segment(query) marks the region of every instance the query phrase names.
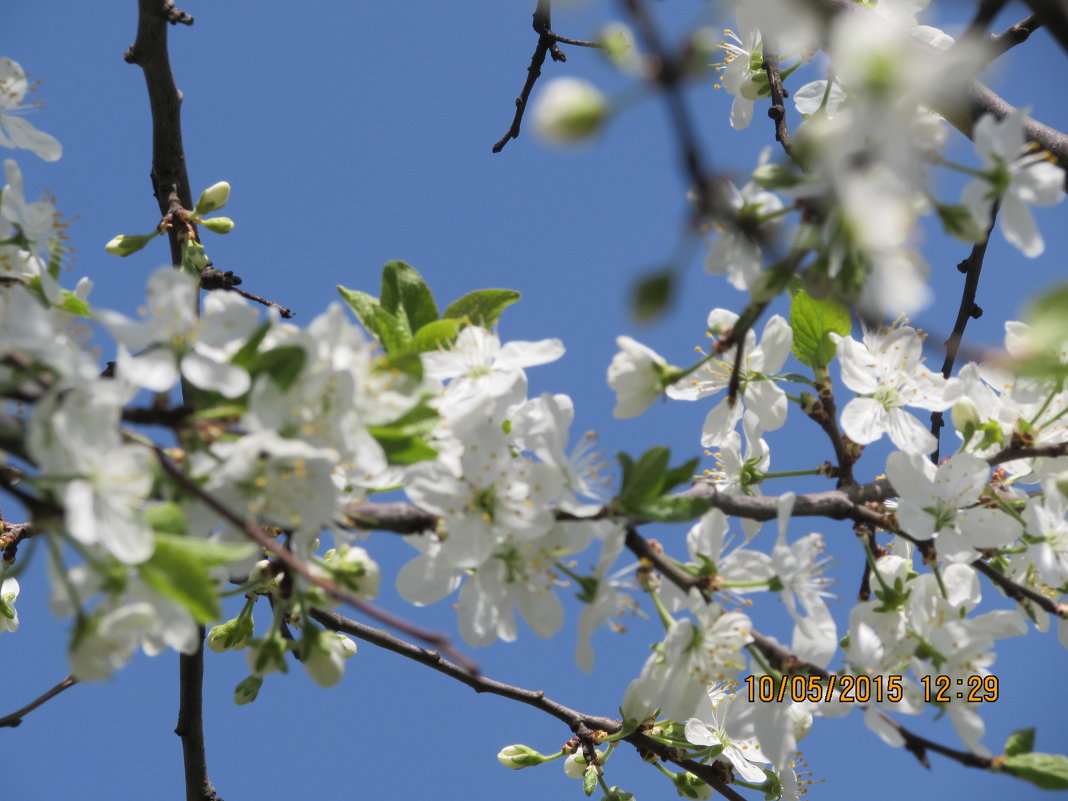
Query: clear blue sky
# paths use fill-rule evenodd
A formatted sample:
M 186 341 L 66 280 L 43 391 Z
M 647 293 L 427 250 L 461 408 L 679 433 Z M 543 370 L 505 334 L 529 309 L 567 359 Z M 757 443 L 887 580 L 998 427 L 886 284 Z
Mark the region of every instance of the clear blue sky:
M 637 420 L 615 422 L 604 376 L 618 334 L 629 333 L 681 364 L 701 342 L 705 317 L 712 306 L 742 307 L 743 295 L 691 264 L 670 319 L 644 329 L 626 313 L 631 282 L 672 254 L 687 210 L 683 180 L 661 103 L 649 100 L 625 112 L 593 147 L 571 152 L 550 151 L 525 133 L 496 156 L 489 149 L 507 128 L 534 44 L 530 1 L 471 0 L 464 3 L 189 3 L 196 25 L 171 29 L 171 59 L 182 91 L 185 147 L 194 193 L 220 179 L 231 182 L 234 234 L 210 241 L 215 265 L 242 275 L 245 288 L 289 306 L 305 324 L 336 298 L 336 283 L 376 293 L 382 263 L 401 257 L 421 271 L 440 301 L 489 285 L 518 289 L 524 299 L 504 314 L 502 339 L 562 338 L 569 351 L 560 363 L 530 370 L 531 392 L 566 392 L 578 407 L 573 436 L 596 428 L 608 453 L 668 443 L 679 457 L 696 455 L 704 404 L 662 403 Z M 539 712 L 472 691 L 395 655 L 362 644 L 338 689 L 321 691 L 299 670 L 268 678 L 256 704 L 238 708 L 230 700 L 233 686 L 247 674 L 244 654 L 207 655 L 206 732 L 210 773 L 223 798 L 428 797 L 471 800 L 581 797 L 581 788 L 554 765 L 513 773 L 496 764 L 497 749 L 517 741 L 551 753 L 571 732 Z M 149 118 L 141 70 L 121 60 L 137 26 L 134 2 L 84 5 L 39 0 L 6 4 L 0 49 L 39 79 L 46 108 L 33 122 L 62 141 L 65 156 L 51 165 L 19 152 L 28 198 L 50 189 L 68 218 L 75 259 L 67 286 L 83 274 L 94 279 L 93 304 L 133 313 L 150 271 L 168 259 L 164 245 L 122 261 L 102 252 L 113 234 L 148 232 L 159 219 L 150 184 Z M 4 759 L 2 795 L 12 801 L 177 798 L 183 794 L 180 743 L 172 733 L 177 713 L 177 656 L 170 652 L 153 660 L 140 655 L 108 683 L 78 686 L 29 716 L 20 728 L 0 731 Z M 885 747 L 855 714 L 843 720 L 819 721 L 802 747 L 819 783 L 809 798 L 840 799 L 1047 797 L 1027 784 L 962 768 L 935 755 L 927 772 L 906 752 Z M 524 628 L 518 643 L 473 653 L 488 676 L 534 689 L 588 713 L 612 715 L 659 633 L 652 622 L 634 619 L 628 636 L 597 635 L 597 673 L 586 678 L 573 665 L 575 603 L 564 631 L 546 643 Z M 992 751 L 1012 729 L 1038 725 L 1037 751 L 1068 752 L 1062 649 L 1051 635 L 1032 634 L 1024 642 L 1003 641 L 996 666 L 1002 699 L 984 711 Z M 13 710 L 66 675 L 66 623 L 50 616 L 40 552 L 17 601 L 23 628 L 0 637 L 4 681 L 0 714 Z M 978 299 L 986 314 L 968 327 L 968 343 L 998 344 L 1003 321 L 1063 274 L 1068 235 L 1064 206 L 1037 213 L 1048 243 L 1045 257 L 1029 262 L 997 237 L 988 255 Z M 1003 61 L 994 86 L 1056 128 L 1068 129 L 1061 54 L 1042 31 Z M 748 133 L 728 127 L 729 97 L 706 82 L 687 93 L 710 160 L 715 167 L 744 177 L 772 135 L 761 104 Z M 925 247 L 939 300 L 916 322 L 930 332 L 931 362 L 941 364 L 938 343 L 953 325 L 961 279 L 955 268 L 968 250 L 933 233 Z M 847 527 L 802 520 L 790 529 L 796 537 L 818 527 L 831 543 L 841 632 L 863 558 Z M 829 456 L 829 448 L 791 411 L 803 434 L 770 435 L 774 470 L 810 467 Z M 609 764 L 608 780 L 644 799 L 676 797 L 668 783 L 624 748 Z M 618 5 L 591 1 L 556 10 L 553 27 L 561 34 L 588 39 Z M 611 90 L 626 86 L 593 52 L 567 47 L 568 63 L 545 65 L 545 77 L 580 74 Z M 422 611 L 403 606 L 385 581 L 381 604 L 455 636 L 455 619 L 447 603 Z M 413 554 L 395 535 L 375 533 L 367 544 L 389 574 Z M 672 0 L 656 8 L 676 32 L 709 11 L 711 4 Z M 758 626 L 781 636 L 779 601 L 770 595 L 753 614 Z M 904 719 L 904 724 L 957 748 L 950 724 Z M 881 472 L 885 453 L 876 448 L 859 466 L 862 480 Z M 656 533 L 680 555 L 685 526 Z M 944 18 L 964 20 L 972 5 L 955 2 Z M 1027 16 L 1014 2 L 995 28 Z

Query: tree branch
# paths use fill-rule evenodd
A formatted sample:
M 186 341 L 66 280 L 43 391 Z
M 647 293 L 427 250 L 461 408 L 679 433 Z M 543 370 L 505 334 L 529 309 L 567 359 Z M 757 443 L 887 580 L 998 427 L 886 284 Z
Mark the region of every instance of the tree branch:
M 180 111 L 182 96 L 176 86 L 169 60 L 166 25 L 181 22 L 192 24 L 192 18 L 176 10 L 170 0 L 139 0 L 139 15 L 136 39 L 123 56 L 126 62 L 142 66 L 148 92 L 153 126 L 152 186 L 161 214 L 165 217 L 182 209 L 191 210 L 193 206 L 182 141 Z M 168 231 L 173 266 L 181 264 L 181 246 L 176 229 Z
M 981 272 L 986 252 L 999 208 L 999 204 L 996 200 L 992 207 L 990 223 L 983 241 L 974 245 L 969 256 L 957 266 L 958 271 L 966 275 L 957 315 L 951 334 L 944 344 L 946 353 L 941 372 L 944 378 L 949 379 L 953 368 L 968 320 L 973 318 L 978 319 L 982 314 L 982 310 L 975 301 Z M 935 411 L 931 415 L 931 432 L 936 439 L 936 447 L 931 456 L 932 461 L 937 464 L 939 460 L 940 440 L 940 432 L 943 425 L 943 413 Z
M 1023 20 L 1012 25 L 1000 34 L 994 34 L 989 37 L 988 44 L 991 61 L 1016 46 L 1026 41 L 1034 31 L 1042 27 L 1043 23 L 1034 13 L 1033 14 Z
M 473 674 L 479 673 L 477 665 L 457 651 L 444 635 L 418 627 L 394 615 L 365 602 L 328 579 L 315 574 L 306 564 L 277 542 L 258 525 L 243 519 L 186 476 L 181 470 L 168 459 L 161 448 L 153 447 L 154 453 L 163 471 L 175 481 L 181 489 L 198 499 L 262 548 L 275 556 L 284 567 L 325 591 L 330 596 L 345 603 L 391 627 L 434 646 L 449 655 Z
M 546 697 L 543 691 L 533 691 L 514 686 L 483 676 L 475 675 L 442 657 L 440 653 L 422 648 L 382 631 L 335 613 L 313 608 L 309 615 L 324 626 L 335 631 L 340 631 L 415 661 L 471 687 L 477 693 L 485 693 L 500 696 L 533 707 L 563 722 L 580 737 L 592 730 L 615 734 L 623 728 L 619 719 L 589 715 L 567 707 Z M 708 783 L 730 801 L 746 801 L 712 772 L 711 767 L 682 758 L 679 752 L 636 732 L 624 738 L 642 750 L 653 753 L 684 768 Z
M 0 718 L 0 727 L 16 727 L 20 725 L 26 715 L 69 688 L 79 682 L 72 676 L 68 676 L 63 680 L 27 705 L 12 713 Z
M 203 709 L 204 629 L 202 625 L 199 629 L 197 651 L 192 654 L 179 654 L 180 668 L 180 704 L 178 720 L 174 731 L 182 740 L 186 795 L 187 801 L 221 801 L 207 771 L 203 724 Z

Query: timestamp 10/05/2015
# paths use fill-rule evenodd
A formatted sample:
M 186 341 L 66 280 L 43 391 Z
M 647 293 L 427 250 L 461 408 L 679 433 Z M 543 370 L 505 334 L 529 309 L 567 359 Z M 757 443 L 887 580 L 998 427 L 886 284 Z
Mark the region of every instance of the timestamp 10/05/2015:
M 772 702 L 792 701 L 876 703 L 901 701 L 904 697 L 903 677 L 899 675 L 868 675 L 832 674 L 826 678 L 808 675 L 796 675 L 777 678 L 765 674 L 758 676 L 750 675 L 745 678 L 749 702 Z M 999 696 L 999 681 L 996 675 L 955 677 L 943 675 L 927 675 L 920 677 L 925 702 L 946 703 L 957 700 L 973 703 L 997 701 Z

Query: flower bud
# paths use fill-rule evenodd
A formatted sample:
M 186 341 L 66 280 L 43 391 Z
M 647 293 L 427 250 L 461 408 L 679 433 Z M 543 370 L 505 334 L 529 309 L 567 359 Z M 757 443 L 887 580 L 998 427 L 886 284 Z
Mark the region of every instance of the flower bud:
M 203 192 L 197 202 L 195 209 L 194 214 L 200 216 L 214 211 L 224 206 L 228 201 L 230 190 L 230 184 L 224 181 L 214 184 Z
M 250 670 L 254 676 L 262 676 L 276 671 L 287 672 L 285 657 L 288 647 L 286 642 L 277 632 L 273 632 L 265 638 L 251 641 L 247 659 Z
M 980 424 L 980 416 L 979 411 L 974 402 L 969 397 L 961 397 L 952 408 L 951 415 L 951 419 L 955 428 L 967 436 Z
M 581 749 L 568 756 L 565 760 L 563 768 L 566 776 L 573 779 L 583 779 L 587 769 L 587 763 Z
M 607 117 L 610 107 L 602 93 L 591 83 L 577 78 L 559 78 L 552 81 L 544 88 L 533 110 L 533 124 L 538 135 L 551 143 L 565 145 L 577 143 L 590 138 L 599 131 Z
M 14 604 L 19 592 L 19 585 L 17 579 L 9 578 L 0 583 L 0 632 L 18 630 L 19 620 Z
M 346 589 L 351 590 L 358 598 L 370 600 L 377 596 L 381 578 L 380 567 L 362 547 L 342 545 L 339 549 L 332 549 L 325 554 L 324 561 L 329 568 L 333 580 Z
M 207 636 L 207 644 L 210 650 L 217 652 L 222 652 L 228 650 L 241 650 L 247 646 L 252 637 L 254 629 L 254 623 L 251 616 L 241 615 L 222 624 L 212 627 Z
M 1063 471 L 1054 476 L 1054 485 L 1059 493 L 1063 496 L 1068 497 L 1068 471 Z
M 262 685 L 263 681 L 262 677 L 253 675 L 248 677 L 242 681 L 235 687 L 234 694 L 234 702 L 238 705 L 244 705 L 250 703 L 255 700 Z
M 597 38 L 603 53 L 618 70 L 630 74 L 636 74 L 641 70 L 642 60 L 635 45 L 635 37 L 632 30 L 625 24 L 614 20 L 602 27 Z
M 497 756 L 498 761 L 505 767 L 515 770 L 542 764 L 546 760 L 545 756 L 527 746 L 520 744 L 508 745 L 500 751 Z
M 706 783 L 691 773 L 688 772 L 674 775 L 673 779 L 678 795 L 684 798 L 694 801 L 707 801 L 711 798 L 712 792 L 712 788 Z
M 344 672 L 344 660 L 356 653 L 355 644 L 342 634 L 307 627 L 301 645 L 302 663 L 311 678 L 321 687 L 331 687 L 339 682 Z
M 234 229 L 234 223 L 232 219 L 227 217 L 213 217 L 200 220 L 200 224 L 216 234 L 227 234 Z
M 113 255 L 124 257 L 143 249 L 148 243 L 159 234 L 156 233 L 145 235 L 118 235 L 108 242 L 105 246 L 105 251 Z

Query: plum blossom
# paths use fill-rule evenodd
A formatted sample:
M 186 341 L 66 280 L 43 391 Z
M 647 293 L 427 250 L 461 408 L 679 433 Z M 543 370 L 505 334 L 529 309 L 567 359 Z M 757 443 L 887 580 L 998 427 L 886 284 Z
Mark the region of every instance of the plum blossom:
M 888 433 L 894 445 L 907 453 L 924 454 L 933 450 L 937 443 L 930 431 L 914 416 L 904 410 L 905 405 L 940 412 L 953 404 L 945 399 L 945 379 L 924 367 L 922 356 L 922 339 L 914 329 L 908 326 L 899 326 L 894 328 L 865 331 L 862 343 L 834 333 L 830 335 L 837 345 L 837 354 L 842 366 L 842 382 L 860 395 L 847 403 L 841 414 L 841 425 L 846 435 L 859 444 L 866 445 Z
M 990 114 L 984 115 L 975 125 L 973 138 L 977 152 L 983 162 L 983 175 L 966 185 L 961 199 L 983 227 L 989 224 L 993 202 L 1000 197 L 999 227 L 1007 240 L 1029 257 L 1036 257 L 1044 251 L 1044 242 L 1027 205 L 1050 206 L 1062 201 L 1065 178 L 1064 170 L 1053 162 L 1049 154 L 1028 146 L 1023 129 L 1029 108 L 1015 110 L 1000 121 Z
M 1021 528 L 1013 518 L 1005 514 L 994 504 L 982 502 L 981 496 L 990 480 L 990 468 L 985 461 L 971 454 L 959 453 L 937 466 L 922 455 L 894 452 L 887 458 L 886 473 L 898 493 L 897 517 L 903 529 L 916 539 L 925 540 L 933 538 L 939 554 L 953 561 L 970 561 L 978 556 L 978 549 L 1003 547 L 1015 541 L 1021 533 Z
M 180 270 L 164 266 L 151 275 L 147 291 L 147 317 L 142 321 L 134 321 L 117 312 L 106 310 L 98 310 L 95 314 L 121 344 L 118 356 L 118 374 L 138 386 L 157 392 L 169 391 L 181 375 L 201 389 L 217 391 L 228 398 L 238 397 L 248 391 L 251 383 L 248 372 L 229 361 L 258 326 L 258 314 L 236 293 L 223 291 L 209 292 L 204 301 L 203 315 L 198 317 L 196 312 L 199 289 L 195 278 Z
M 52 136 L 39 130 L 17 114 L 32 107 L 22 104 L 29 87 L 26 73 L 18 63 L 7 57 L 1 57 L 0 62 L 0 146 L 29 149 L 45 161 L 57 161 L 63 152 L 59 142 Z
M 760 765 L 771 761 L 763 756 L 759 742 L 754 737 L 732 738 L 728 733 L 731 706 L 735 696 L 735 682 L 711 685 L 707 690 L 708 704 L 700 705 L 696 716 L 690 718 L 685 725 L 685 737 L 693 745 L 722 746 L 723 750 L 717 758 L 720 762 L 729 762 L 740 777 L 749 782 L 762 783 L 766 777 Z
M 663 390 L 663 382 L 669 368 L 664 358 L 651 349 L 627 336 L 619 336 L 616 341 L 620 350 L 613 358 L 608 370 L 607 378 L 609 386 L 616 392 L 617 402 L 612 414 L 618 418 L 630 418 L 641 414 L 658 398 Z
M 753 330 L 746 331 L 740 380 L 739 394 L 745 401 L 745 406 L 756 414 L 761 430 L 773 430 L 782 426 L 786 418 L 787 400 L 784 392 L 770 377 L 780 370 L 789 354 L 792 342 L 792 329 L 783 317 L 775 314 L 765 326 L 759 346 Z M 683 400 L 697 400 L 717 393 L 728 388 L 734 365 L 736 349 L 732 347 L 723 355 L 712 358 L 692 377 L 682 378 L 665 390 L 670 398 Z M 744 414 L 743 403 L 731 403 L 725 397 L 708 414 L 703 426 L 701 444 L 705 447 L 727 444 L 729 434 Z M 739 316 L 727 309 L 717 308 L 710 312 L 707 324 L 710 337 L 727 336 Z

